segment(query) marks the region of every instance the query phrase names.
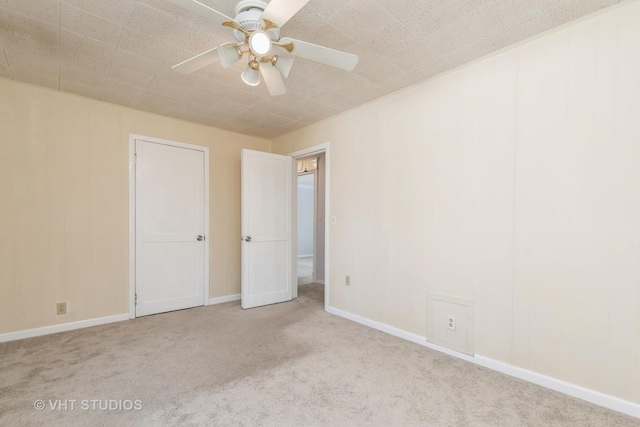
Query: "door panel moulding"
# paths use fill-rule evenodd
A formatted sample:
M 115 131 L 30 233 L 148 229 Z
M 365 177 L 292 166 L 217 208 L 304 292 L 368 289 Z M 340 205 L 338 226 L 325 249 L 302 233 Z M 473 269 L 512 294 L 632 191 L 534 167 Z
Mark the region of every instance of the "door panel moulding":
M 247 309 L 293 300 L 293 268 L 292 257 L 294 253 L 293 234 L 293 178 L 289 173 L 292 168 L 292 159 L 288 156 L 258 151 L 243 149 L 241 153 L 241 234 L 242 242 L 241 257 L 242 261 L 241 296 L 241 307 Z
M 210 165 L 209 156 L 209 148 L 207 147 L 173 141 L 136 134 L 129 134 L 129 318 L 133 319 L 136 315 L 136 215 L 135 207 L 136 205 L 136 140 L 144 141 L 179 148 L 201 151 L 204 153 L 204 234 L 205 238 L 204 253 L 204 287 L 203 306 L 210 305 L 209 290 L 210 243 L 209 220 L 210 213 L 209 210 L 210 197 L 209 188 L 209 169 Z

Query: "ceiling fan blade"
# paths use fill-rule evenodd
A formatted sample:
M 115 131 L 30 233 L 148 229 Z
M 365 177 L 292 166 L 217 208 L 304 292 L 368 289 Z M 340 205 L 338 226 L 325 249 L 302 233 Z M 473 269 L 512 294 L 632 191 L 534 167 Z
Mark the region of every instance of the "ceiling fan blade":
M 235 20 L 197 0 L 166 0 L 194 13 L 216 24 L 221 24 L 225 21 L 229 21 L 233 22 L 237 24 Z
M 359 59 L 357 55 L 352 54 L 298 40 L 289 38 L 282 38 L 279 43 L 286 45 L 290 43 L 293 45 L 293 49 L 289 52 L 293 55 L 334 67 L 348 71 L 352 71 L 357 65 Z
M 282 74 L 285 79 L 288 78 L 290 72 L 294 62 L 295 61 L 291 58 L 277 56 L 275 64 L 273 64 L 276 69 Z
M 189 74 L 198 70 L 218 60 L 220 55 L 216 52 L 218 48 L 214 48 L 210 50 L 193 57 L 173 66 L 172 69 L 178 72 L 185 74 Z
M 283 78 L 278 70 L 273 66 L 269 63 L 264 63 L 260 65 L 260 71 L 271 96 L 277 96 L 286 94 L 286 89 Z
M 262 15 L 262 20 L 268 20 L 274 23 L 281 28 L 287 22 L 310 1 L 308 0 L 271 0 Z

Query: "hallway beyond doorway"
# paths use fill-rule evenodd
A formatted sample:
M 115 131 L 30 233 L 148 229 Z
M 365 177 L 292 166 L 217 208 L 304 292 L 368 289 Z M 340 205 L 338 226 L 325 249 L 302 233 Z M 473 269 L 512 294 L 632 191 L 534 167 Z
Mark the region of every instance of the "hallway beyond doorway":
M 313 259 L 312 255 L 307 257 L 299 257 L 298 260 L 297 275 L 297 279 L 298 285 L 302 285 L 309 284 L 313 282 Z

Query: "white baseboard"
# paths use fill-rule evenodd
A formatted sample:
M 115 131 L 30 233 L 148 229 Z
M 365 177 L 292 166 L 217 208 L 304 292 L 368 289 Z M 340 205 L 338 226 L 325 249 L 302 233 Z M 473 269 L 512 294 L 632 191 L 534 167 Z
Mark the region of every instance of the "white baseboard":
M 530 382 L 586 401 L 633 417 L 640 418 L 640 404 L 628 401 L 574 384 L 515 366 L 480 355 L 473 357 L 427 342 L 426 338 L 385 324 L 332 307 L 328 307 L 327 312 L 409 341 L 469 362 Z
M 0 335 L 0 343 L 46 335 L 89 327 L 111 323 L 128 320 L 131 318 L 129 313 L 92 319 L 65 323 L 37 328 L 1 334 Z M 234 301 L 238 301 L 242 298 L 240 294 L 236 294 L 223 297 L 209 299 L 209 305 L 219 304 Z
M 551 377 L 532 371 L 518 367 L 480 355 L 476 355 L 474 363 L 505 374 L 569 395 L 588 402 L 614 410 L 633 417 L 640 418 L 640 404 L 632 402 L 574 384 Z
M 233 294 L 235 295 L 230 295 L 222 297 L 212 298 L 209 301 L 209 305 L 213 305 L 225 303 L 235 301 L 239 301 L 241 298 L 241 294 Z
M 79 329 L 111 323 L 122 321 L 129 320 L 129 313 L 116 315 L 92 319 L 77 321 L 26 330 L 0 334 L 0 342 L 5 342 L 51 334 Z
M 313 257 L 313 254 L 304 255 L 304 254 L 302 255 L 297 255 L 297 258 L 308 258 Z
M 314 282 L 322 285 L 325 285 L 325 281 L 323 280 L 317 280 Z

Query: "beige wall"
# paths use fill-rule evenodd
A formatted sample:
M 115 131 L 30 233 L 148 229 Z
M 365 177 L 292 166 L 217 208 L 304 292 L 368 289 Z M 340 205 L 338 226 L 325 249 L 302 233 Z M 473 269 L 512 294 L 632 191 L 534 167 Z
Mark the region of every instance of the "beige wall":
M 273 152 L 287 153 L 324 142 L 331 142 L 331 215 L 337 215 L 337 225 L 331 228 L 330 253 L 331 306 L 420 335 L 425 336 L 426 292 L 435 292 L 476 300 L 476 353 L 634 402 L 640 402 L 640 29 L 640 2 L 634 2 L 355 110 L 273 140 Z M 351 274 L 351 287 L 344 286 L 344 275 Z
M 221 130 L 7 80 L 0 78 L 0 333 L 119 314 L 128 312 L 128 154 L 129 132 L 210 147 L 210 297 L 216 297 L 240 293 L 240 150 L 244 147 L 269 152 L 271 142 Z M 69 301 L 70 313 L 65 316 L 55 316 L 55 302 Z

